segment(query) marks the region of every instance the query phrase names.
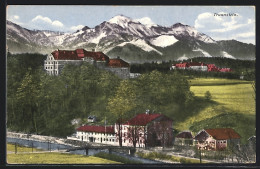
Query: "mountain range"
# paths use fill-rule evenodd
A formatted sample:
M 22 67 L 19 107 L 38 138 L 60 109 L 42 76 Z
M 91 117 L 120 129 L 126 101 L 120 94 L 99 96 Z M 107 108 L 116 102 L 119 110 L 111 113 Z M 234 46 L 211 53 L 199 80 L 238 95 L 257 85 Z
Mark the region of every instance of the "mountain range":
M 54 50 L 58 49 L 65 50 L 74 50 L 78 48 L 82 48 L 89 50 L 101 51 L 106 54 L 111 58 L 119 57 L 130 63 L 140 63 L 156 61 L 182 60 L 195 57 L 223 57 L 235 59 L 251 60 L 255 60 L 255 45 L 243 43 L 235 40 L 227 40 L 217 41 L 205 34 L 198 31 L 193 27 L 179 23 L 174 24 L 171 26 L 167 27 L 154 24 L 152 25 L 146 25 L 128 17 L 121 15 L 119 15 L 112 18 L 108 21 L 105 21 L 93 28 L 85 27 L 72 33 L 50 31 L 48 30 L 29 30 L 7 20 L 6 30 L 7 34 L 6 36 L 8 49 L 11 53 L 36 53 L 50 54 Z

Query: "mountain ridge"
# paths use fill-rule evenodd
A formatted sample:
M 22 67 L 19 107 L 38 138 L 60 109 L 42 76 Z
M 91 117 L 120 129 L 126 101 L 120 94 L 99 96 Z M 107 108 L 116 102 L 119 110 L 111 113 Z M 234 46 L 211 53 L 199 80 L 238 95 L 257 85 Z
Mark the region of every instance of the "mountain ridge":
M 248 60 L 255 59 L 255 46 L 251 44 L 246 44 L 239 41 L 235 42 L 231 40 L 225 41 L 216 41 L 209 36 L 196 30 L 194 27 L 180 23 L 173 24 L 172 26 L 167 27 L 154 24 L 152 26 L 143 24 L 140 22 L 122 15 L 118 15 L 107 21 L 105 21 L 93 28 L 86 26 L 72 33 L 44 30 L 30 30 L 22 27 L 17 24 L 7 21 L 7 45 L 10 52 L 17 53 L 31 53 L 35 52 L 47 54 L 58 48 L 67 49 L 85 48 L 87 50 L 95 49 L 97 51 L 101 51 L 113 58 L 119 56 L 129 62 L 145 62 L 160 61 L 177 60 L 182 57 L 191 58 L 200 56 L 211 57 L 226 57 L 236 59 L 243 59 Z M 240 45 L 240 49 L 245 49 L 242 52 L 236 47 Z

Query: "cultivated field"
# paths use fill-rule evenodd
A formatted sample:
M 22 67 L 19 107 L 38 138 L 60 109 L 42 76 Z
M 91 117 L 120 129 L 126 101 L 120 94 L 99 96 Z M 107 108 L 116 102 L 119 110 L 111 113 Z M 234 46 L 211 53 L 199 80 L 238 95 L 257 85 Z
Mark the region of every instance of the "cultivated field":
M 218 127 L 230 127 L 235 129 L 241 136 L 243 142 L 255 133 L 255 102 L 254 97 L 255 93 L 250 82 L 242 80 L 216 79 L 199 78 L 190 80 L 191 87 L 191 91 L 194 92 L 195 96 L 204 97 L 206 91 L 210 92 L 212 97 L 211 101 L 195 115 L 188 118 L 184 121 L 177 124 L 177 130 L 183 130 L 190 129 L 196 132 L 201 129 L 205 128 Z
M 117 162 L 97 157 L 92 156 L 76 155 L 67 153 L 49 152 L 42 152 L 38 149 L 36 150 L 32 153 L 32 149 L 30 148 L 22 147 L 18 146 L 17 150 L 17 154 L 15 154 L 15 146 L 10 144 L 7 144 L 7 163 L 10 164 L 119 164 L 121 163 Z

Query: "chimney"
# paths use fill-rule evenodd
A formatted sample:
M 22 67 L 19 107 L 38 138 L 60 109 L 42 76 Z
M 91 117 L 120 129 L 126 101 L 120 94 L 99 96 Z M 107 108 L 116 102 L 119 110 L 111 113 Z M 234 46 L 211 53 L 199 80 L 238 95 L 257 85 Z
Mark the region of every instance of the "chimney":
M 92 52 L 95 52 L 95 49 L 93 47 Z
M 120 59 L 119 55 L 118 57 L 117 55 L 117 59 Z

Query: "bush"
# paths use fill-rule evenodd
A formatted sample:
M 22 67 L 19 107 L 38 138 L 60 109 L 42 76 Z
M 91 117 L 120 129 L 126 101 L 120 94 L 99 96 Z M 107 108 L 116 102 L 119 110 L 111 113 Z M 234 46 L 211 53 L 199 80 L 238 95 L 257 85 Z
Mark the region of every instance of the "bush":
M 208 91 L 206 91 L 204 95 L 206 100 L 211 100 L 212 96 L 210 92 Z

